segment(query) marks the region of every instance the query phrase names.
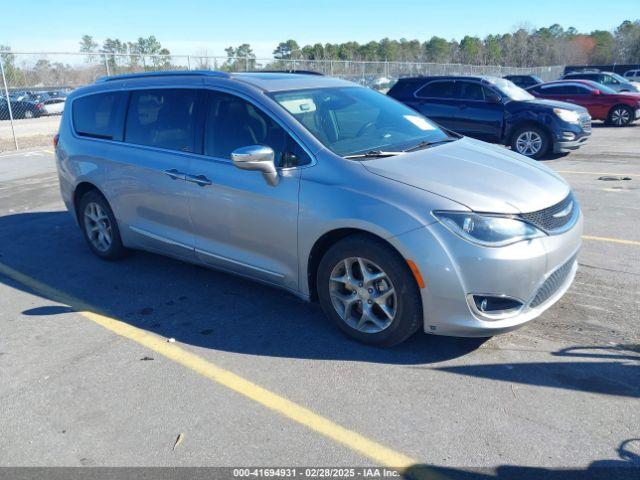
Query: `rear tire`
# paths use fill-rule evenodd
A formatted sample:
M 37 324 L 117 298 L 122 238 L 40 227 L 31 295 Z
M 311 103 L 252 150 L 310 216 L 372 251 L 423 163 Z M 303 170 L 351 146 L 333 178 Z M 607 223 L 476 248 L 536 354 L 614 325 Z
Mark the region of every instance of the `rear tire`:
M 91 190 L 82 196 L 78 206 L 78 216 L 80 225 L 86 241 L 89 247 L 94 254 L 100 258 L 106 260 L 117 260 L 124 257 L 128 252 L 122 243 L 116 219 L 108 202 L 97 190 Z
M 533 159 L 541 159 L 547 154 L 551 146 L 551 140 L 549 135 L 546 131 L 539 127 L 533 126 L 524 126 L 517 129 L 512 136 L 511 147 L 516 152 Z
M 610 111 L 607 118 L 607 124 L 617 127 L 623 127 L 629 125 L 634 119 L 634 111 L 629 107 L 625 105 L 615 105 Z
M 330 319 L 348 336 L 363 343 L 384 347 L 391 347 L 404 341 L 416 332 L 423 323 L 422 302 L 417 284 L 406 262 L 396 251 L 382 241 L 366 234 L 358 234 L 344 238 L 332 246 L 325 254 L 319 264 L 317 275 L 317 290 L 319 301 L 326 316 Z M 367 271 L 363 276 L 362 267 Z

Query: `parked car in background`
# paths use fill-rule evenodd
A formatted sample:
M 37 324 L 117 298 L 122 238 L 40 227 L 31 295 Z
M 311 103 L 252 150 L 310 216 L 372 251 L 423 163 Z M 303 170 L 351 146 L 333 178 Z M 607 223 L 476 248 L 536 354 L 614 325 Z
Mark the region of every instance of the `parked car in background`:
M 148 250 L 248 277 L 288 290 L 301 298 L 319 301 L 327 317 L 349 336 L 363 342 L 384 346 L 396 345 L 419 330 L 438 335 L 488 336 L 514 329 L 539 316 L 567 291 L 576 273 L 583 221 L 579 205 L 566 181 L 547 167 L 509 150 L 446 132 L 420 114 L 385 95 L 337 78 L 300 74 L 196 72 L 142 73 L 109 78 L 71 93 L 61 121 L 59 135 L 54 139 L 61 195 L 95 256 L 109 261 L 122 257 L 127 248 Z
M 10 113 L 12 114 L 14 119 L 33 118 L 38 117 L 46 114 L 43 103 L 41 102 L 29 100 L 10 100 L 11 112 L 9 110 L 6 99 L 0 100 L 0 119 L 6 120 L 10 118 Z
M 640 92 L 640 88 L 636 84 L 613 72 L 605 72 L 583 71 L 581 72 L 571 72 L 564 75 L 562 79 L 571 80 L 589 80 L 606 86 L 617 92 Z
M 630 93 L 619 93 L 604 85 L 586 80 L 559 80 L 561 81 L 549 82 L 531 87 L 527 90 L 537 97 L 552 100 L 556 100 L 573 103 L 585 107 L 593 119 L 603 120 L 608 124 L 619 127 L 627 125 L 640 118 L 640 94 Z
M 43 106 L 43 114 L 47 115 L 51 115 L 62 114 L 65 104 L 66 97 L 50 97 L 45 99 L 41 102 Z
M 623 76 L 626 80 L 634 82 L 640 82 L 640 69 L 635 69 L 637 70 L 630 70 L 625 72 Z
M 579 148 L 591 135 L 591 119 L 586 109 L 569 103 L 540 100 L 508 80 L 495 77 L 421 77 L 400 79 L 387 94 L 404 103 L 448 129 L 464 135 L 495 143 L 510 145 L 513 150 L 523 155 L 538 159 L 552 151 L 557 153 L 566 152 Z
M 507 75 L 502 78 L 509 80 L 516 85 L 524 89 L 537 84 L 543 83 L 543 80 L 537 76 L 533 75 Z

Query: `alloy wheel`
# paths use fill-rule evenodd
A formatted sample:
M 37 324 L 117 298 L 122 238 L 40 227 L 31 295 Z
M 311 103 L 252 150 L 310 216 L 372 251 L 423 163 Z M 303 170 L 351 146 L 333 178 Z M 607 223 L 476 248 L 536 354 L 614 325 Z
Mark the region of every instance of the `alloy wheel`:
M 102 206 L 95 202 L 91 202 L 86 205 L 84 213 L 84 225 L 87 236 L 92 245 L 100 252 L 106 252 L 110 249 L 112 242 L 112 226 L 109 218 Z
M 329 287 L 331 301 L 335 310 L 343 321 L 356 330 L 365 333 L 378 333 L 388 328 L 396 317 L 397 309 L 397 299 L 395 289 L 387 274 L 377 265 L 369 260 L 359 257 L 351 257 L 343 260 L 334 266 L 330 276 Z
M 631 118 L 628 110 L 624 108 L 618 108 L 613 111 L 611 115 L 611 120 L 614 125 L 621 126 L 627 125 L 630 121 Z
M 535 155 L 539 152 L 542 147 L 543 141 L 541 137 L 537 132 L 533 131 L 524 131 L 517 137 L 516 144 L 516 148 L 519 153 L 526 156 L 531 156 Z

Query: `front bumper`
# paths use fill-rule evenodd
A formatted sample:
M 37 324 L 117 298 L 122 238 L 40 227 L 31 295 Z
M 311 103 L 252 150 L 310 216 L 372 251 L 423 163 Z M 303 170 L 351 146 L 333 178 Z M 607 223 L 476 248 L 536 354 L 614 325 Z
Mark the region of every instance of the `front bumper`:
M 496 248 L 476 245 L 459 238 L 438 222 L 395 238 L 402 243 L 405 255 L 416 263 L 427 286 L 421 290 L 425 332 L 433 334 L 468 337 L 484 337 L 506 332 L 534 319 L 560 299 L 571 284 L 577 270 L 577 256 L 581 243 L 582 225 L 582 213 L 570 230 L 563 233 Z M 514 316 L 498 320 L 484 318 L 472 310 L 467 302 L 468 294 L 505 296 L 520 300 L 525 306 Z M 559 282 L 552 282 L 554 273 L 564 266 L 566 270 Z M 544 288 L 544 301 L 535 298 Z
M 567 153 L 576 150 L 581 146 L 589 139 L 589 135 L 588 135 L 572 141 L 556 141 L 553 147 L 554 153 Z

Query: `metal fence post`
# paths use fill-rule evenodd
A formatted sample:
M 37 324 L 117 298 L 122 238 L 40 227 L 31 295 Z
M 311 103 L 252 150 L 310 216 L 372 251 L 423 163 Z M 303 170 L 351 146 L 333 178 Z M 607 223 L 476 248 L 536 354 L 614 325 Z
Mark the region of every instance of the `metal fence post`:
M 248 56 L 245 56 L 245 71 L 249 72 L 249 60 Z
M 188 70 L 191 70 L 191 65 L 190 56 L 187 56 L 187 64 Z
M 1 54 L 0 56 L 0 73 L 2 77 L 3 83 L 7 104 L 10 121 L 12 133 L 14 141 L 15 149 L 19 151 L 19 148 L 16 133 L 15 135 L 14 121 L 12 109 L 11 104 L 11 100 L 9 95 L 6 77 L 4 68 L 4 64 Z
M 106 54 L 103 54 L 104 61 L 105 65 L 106 73 L 107 76 L 110 76 L 110 72 L 109 65 L 108 61 L 107 56 Z

